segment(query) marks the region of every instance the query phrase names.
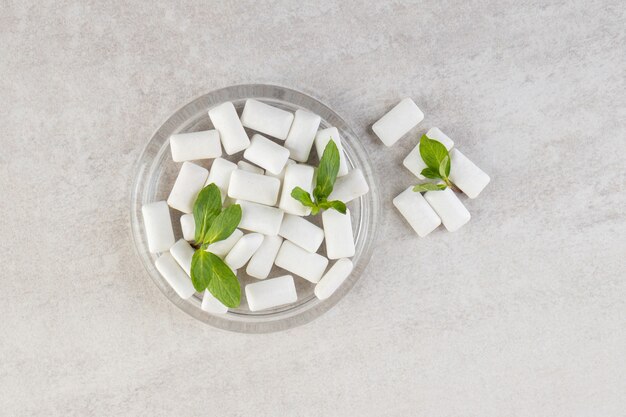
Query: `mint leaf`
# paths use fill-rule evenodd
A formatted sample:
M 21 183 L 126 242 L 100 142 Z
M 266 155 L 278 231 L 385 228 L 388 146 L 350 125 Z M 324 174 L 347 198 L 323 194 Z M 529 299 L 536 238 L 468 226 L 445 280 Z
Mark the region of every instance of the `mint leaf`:
M 442 178 L 446 178 L 449 176 L 450 170 L 450 160 L 449 156 L 445 156 L 441 162 L 438 169 L 440 177 Z
M 336 179 L 340 164 L 340 157 L 338 149 L 335 143 L 331 138 L 327 144 L 321 157 L 318 169 L 317 170 L 315 180 L 316 185 L 313 191 L 313 195 L 317 203 L 324 200 L 329 196 L 333 189 Z
M 192 258 L 191 275 L 193 285 L 196 290 L 200 292 L 206 289 L 225 306 L 232 308 L 239 306 L 241 297 L 241 290 L 239 282 L 231 269 L 225 264 L 223 260 L 214 254 L 200 249 L 195 252 Z
M 324 201 L 319 204 L 320 208 L 327 209 L 334 209 L 342 214 L 346 214 L 347 209 L 345 203 L 341 201 L 337 200 L 332 200 L 334 201 Z
M 241 206 L 238 204 L 233 204 L 222 211 L 213 221 L 203 240 L 204 243 L 209 244 L 223 240 L 230 236 L 239 224 L 242 214 Z
M 441 178 L 439 174 L 438 170 L 434 170 L 430 168 L 426 168 L 421 171 L 421 175 L 427 178 L 432 179 L 439 179 Z
M 302 204 L 306 207 L 314 207 L 315 203 L 313 202 L 309 193 L 300 187 L 295 187 L 291 192 L 291 196 Z
M 230 236 L 238 225 L 242 216 L 241 206 L 235 203 L 223 210 L 220 190 L 214 183 L 202 188 L 195 201 L 193 211 L 196 228 L 195 240 L 201 247 L 193 253 L 191 265 L 191 281 L 196 291 L 200 292 L 207 289 L 221 302 L 228 307 L 236 307 L 240 304 L 241 289 L 237 278 L 231 269 L 215 254 L 205 251 L 207 245 L 222 240 Z
M 345 215 L 347 209 L 345 203 L 339 200 L 327 201 L 327 199 L 333 190 L 340 164 L 340 155 L 336 144 L 331 138 L 327 144 L 320 159 L 320 163 L 315 175 L 315 187 L 313 191 L 313 197 L 301 187 L 295 187 L 291 192 L 291 196 L 306 207 L 311 207 L 311 215 L 317 215 L 321 209 L 334 209 Z
M 439 172 L 439 167 L 443 159 L 447 156 L 449 157 L 448 152 L 444 145 L 437 141 L 429 138 L 425 135 L 422 135 L 419 145 L 420 154 L 424 162 L 427 166 L 435 171 Z
M 196 291 L 201 292 L 207 288 L 209 282 L 212 277 L 209 262 L 208 260 L 210 253 L 198 248 L 192 257 L 191 270 L 191 280 Z
M 209 255 L 208 261 L 212 274 L 212 278 L 209 282 L 207 288 L 211 294 L 227 307 L 232 308 L 239 306 L 241 297 L 241 288 L 238 280 L 236 276 L 229 266 L 219 257 L 207 251 Z
M 212 183 L 202 189 L 198 195 L 194 204 L 193 211 L 195 226 L 195 241 L 200 244 L 204 243 L 205 236 L 209 229 L 214 219 L 220 214 L 222 207 L 221 193 L 218 187 L 213 183 Z
M 440 190 L 444 190 L 447 186 L 444 184 L 425 183 L 423 184 L 414 185 L 413 190 L 415 192 L 436 191 Z

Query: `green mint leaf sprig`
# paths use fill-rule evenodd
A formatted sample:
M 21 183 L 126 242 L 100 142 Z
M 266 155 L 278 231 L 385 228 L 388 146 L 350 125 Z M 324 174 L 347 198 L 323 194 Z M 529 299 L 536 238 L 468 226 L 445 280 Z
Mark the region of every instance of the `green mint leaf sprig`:
M 421 171 L 421 175 L 427 178 L 443 181 L 443 184 L 437 184 L 429 183 L 416 185 L 412 190 L 416 192 L 445 190 L 448 187 L 456 190 L 456 186 L 451 182 L 449 178 L 451 167 L 449 152 L 444 145 L 437 141 L 429 138 L 425 135 L 422 135 L 419 145 L 420 156 L 427 166 Z
M 436 191 L 443 190 L 448 187 L 444 184 L 425 183 L 423 184 L 418 184 L 413 187 L 413 191 L 416 192 Z
M 311 207 L 311 215 L 317 215 L 321 209 L 333 209 L 343 214 L 346 214 L 346 204 L 338 200 L 327 201 L 327 197 L 332 193 L 339 169 L 340 163 L 340 155 L 336 144 L 331 137 L 325 148 L 315 175 L 315 186 L 313 190 L 313 197 L 311 194 L 300 187 L 296 187 L 291 191 L 291 196 L 306 207 Z
M 239 282 L 236 276 L 227 264 L 223 260 L 213 253 L 200 249 L 193 254 L 191 269 L 193 284 L 197 291 L 203 291 L 207 288 L 211 294 L 227 307 L 232 308 L 239 306 L 241 298 L 241 290 Z
M 347 208 L 345 203 L 341 201 L 337 200 L 332 200 L 334 201 L 323 201 L 319 203 L 319 207 L 322 209 L 333 209 L 343 214 L 346 214 Z
M 195 242 L 198 247 L 192 257 L 191 272 L 191 279 L 196 291 L 201 292 L 206 289 L 225 306 L 232 308 L 239 306 L 241 298 L 241 289 L 237 277 L 224 261 L 216 255 L 206 250 L 210 244 L 223 240 L 229 237 L 239 224 L 242 215 L 241 206 L 237 204 L 222 208 L 220 189 L 214 184 L 210 184 L 201 190 L 194 204 L 193 211 L 196 229 Z
M 313 190 L 313 196 L 318 205 L 320 201 L 324 201 L 331 194 L 336 180 L 340 165 L 340 156 L 338 148 L 335 143 L 331 138 L 327 144 L 321 157 L 319 163 L 315 176 L 315 186 Z
M 242 210 L 240 204 L 235 204 L 227 207 L 215 218 L 205 236 L 205 241 L 207 245 L 216 242 L 226 239 L 231 235 L 239 224 L 242 216 Z
M 218 187 L 214 184 L 210 184 L 202 189 L 198 195 L 194 204 L 193 211 L 195 226 L 195 240 L 199 245 L 205 241 L 205 237 L 214 219 L 220 214 L 222 207 L 221 193 Z

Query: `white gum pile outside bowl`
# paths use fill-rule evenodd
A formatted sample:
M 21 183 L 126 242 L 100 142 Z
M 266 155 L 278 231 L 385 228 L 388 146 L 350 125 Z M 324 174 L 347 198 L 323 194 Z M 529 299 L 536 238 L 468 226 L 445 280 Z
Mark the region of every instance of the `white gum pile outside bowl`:
M 136 164 L 131 196 L 131 222 L 132 234 L 137 254 L 153 282 L 172 303 L 193 317 L 215 327 L 227 330 L 250 333 L 265 333 L 283 330 L 304 324 L 320 316 L 343 298 L 362 275 L 371 257 L 377 237 L 377 229 L 380 222 L 380 205 L 377 182 L 374 176 L 372 166 L 361 140 L 339 115 L 330 108 L 307 94 L 279 86 L 251 84 L 226 87 L 201 96 L 180 108 L 157 129 L 148 142 Z M 351 259 L 355 268 L 338 289 L 327 299 L 320 301 L 314 294 L 315 284 L 294 275 L 297 298 L 296 302 L 260 311 L 249 311 L 244 288 L 248 284 L 262 281 L 248 275 L 245 267 L 238 271 L 242 296 L 241 305 L 225 314 L 212 314 L 201 309 L 203 293 L 197 293 L 186 299 L 182 299 L 161 275 L 154 265 L 158 255 L 149 251 L 141 210 L 144 204 L 167 199 L 181 166 L 181 162 L 173 162 L 168 138 L 174 134 L 202 131 L 214 129 L 207 110 L 226 102 L 232 102 L 239 117 L 248 98 L 294 113 L 299 109 L 321 116 L 319 130 L 334 127 L 338 128 L 349 170 L 360 169 L 369 186 L 368 193 L 349 202 L 355 246 L 355 254 Z M 176 240 L 183 238 L 180 223 L 181 211 L 169 210 Z M 230 155 L 223 152 L 221 158 L 236 163 L 243 159 L 243 151 Z M 267 279 L 289 275 L 286 271 L 274 265 Z M 214 159 L 192 161 L 198 165 L 210 170 Z M 313 166 L 319 165 L 316 151 L 312 150 L 307 163 Z M 322 217 L 318 216 L 305 218 L 322 228 Z M 250 139 L 258 132 L 245 128 Z M 321 244 L 319 254 L 326 256 L 325 244 Z M 327 270 L 333 266 L 335 261 L 330 261 Z

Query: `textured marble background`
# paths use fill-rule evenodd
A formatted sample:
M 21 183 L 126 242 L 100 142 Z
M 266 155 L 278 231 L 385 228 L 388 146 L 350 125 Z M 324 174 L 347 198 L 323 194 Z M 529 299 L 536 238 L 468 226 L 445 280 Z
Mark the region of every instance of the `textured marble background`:
M 7 416 L 482 416 L 624 416 L 626 412 L 626 218 L 625 214 L 626 58 L 626 10 L 622 1 L 391 2 L 203 1 L 190 2 L 2 1 L 0 12 L 0 246 L 0 415 Z M 360 133 L 376 167 L 383 203 L 382 234 L 366 275 L 337 307 L 308 325 L 278 334 L 244 335 L 215 330 L 197 322 L 169 303 L 149 280 L 133 250 L 129 230 L 129 190 L 133 164 L 149 135 L 178 107 L 206 91 L 248 81 L 274 83 L 303 90 L 329 104 Z M 451 136 L 466 154 L 492 176 L 492 182 L 478 200 L 465 201 L 474 218 L 454 235 L 441 229 L 422 240 L 415 236 L 392 207 L 391 199 L 414 180 L 400 164 L 418 138 L 405 139 L 388 150 L 372 135 L 369 126 L 403 96 L 411 96 L 427 114 L 419 133 L 436 124 Z

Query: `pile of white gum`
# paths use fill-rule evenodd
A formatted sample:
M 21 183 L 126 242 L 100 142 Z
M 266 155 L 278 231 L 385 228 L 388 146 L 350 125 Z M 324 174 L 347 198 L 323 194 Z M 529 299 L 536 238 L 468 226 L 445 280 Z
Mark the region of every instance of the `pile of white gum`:
M 223 103 L 207 111 L 215 130 L 174 134 L 169 138 L 173 161 L 182 163 L 178 176 L 167 200 L 145 204 L 142 208 L 145 230 L 150 252 L 160 254 L 155 263 L 157 269 L 180 297 L 186 299 L 196 294 L 190 276 L 195 228 L 193 205 L 200 190 L 213 182 L 221 191 L 224 204 L 241 204 L 243 218 L 234 233 L 225 240 L 211 244 L 207 250 L 222 258 L 235 273 L 244 267 L 248 275 L 260 281 L 245 285 L 245 294 L 249 310 L 256 311 L 296 302 L 298 297 L 293 276 L 315 283 L 314 293 L 321 301 L 330 297 L 352 272 L 355 249 L 350 210 L 345 215 L 333 210 L 322 212 L 322 228 L 307 219 L 311 211 L 290 195 L 295 186 L 312 192 L 315 168 L 308 163 L 314 143 L 319 158 L 331 137 L 340 151 L 340 167 L 337 181 L 329 199 L 338 199 L 347 203 L 367 194 L 369 187 L 360 168 L 349 170 L 338 130 L 334 127 L 319 130 L 321 120 L 319 116 L 303 110 L 292 113 L 253 99 L 247 99 L 240 118 L 232 102 Z M 203 295 L 202 309 L 213 314 L 224 314 L 229 310 L 206 290 Z M 184 213 L 180 218 L 183 238 L 175 240 L 170 214 L 170 208 Z M 227 155 L 241 154 L 243 158 L 236 163 L 222 158 L 222 148 Z M 290 274 L 268 278 L 274 265 Z M 210 170 L 190 161 L 212 159 Z M 325 256 L 318 253 L 325 242 Z M 253 132 L 251 138 L 245 128 Z
M 434 230 L 442 223 L 448 231 L 452 232 L 457 230 L 467 223 L 471 217 L 470 213 L 452 190 L 448 188 L 442 191 L 428 191 L 423 194 L 412 191 L 413 185 L 394 198 L 393 203 L 410 225 L 420 237 L 424 237 Z M 433 127 L 425 134 L 428 138 L 438 141 L 448 149 L 451 163 L 451 168 L 449 178 L 462 192 L 472 199 L 477 197 L 490 181 L 490 177 L 463 154 L 458 149 L 454 148 L 454 142 L 438 128 Z M 403 137 L 424 119 L 424 114 L 410 98 L 405 98 L 372 126 L 374 132 L 386 146 L 390 147 Z M 418 143 L 416 147 L 404 158 L 403 165 L 420 180 L 426 179 L 420 174 L 426 166 L 421 157 Z

